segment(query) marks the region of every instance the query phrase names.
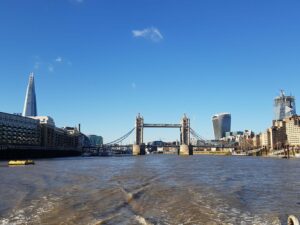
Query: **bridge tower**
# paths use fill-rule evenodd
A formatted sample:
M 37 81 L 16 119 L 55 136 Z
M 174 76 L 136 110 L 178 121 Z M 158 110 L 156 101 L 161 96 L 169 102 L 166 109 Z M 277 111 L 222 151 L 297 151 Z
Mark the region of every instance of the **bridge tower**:
M 190 120 L 184 113 L 184 116 L 181 121 L 180 140 L 180 147 L 179 154 L 182 155 L 192 155 L 193 151 L 193 150 L 190 144 Z
M 136 140 L 134 145 L 133 146 L 133 155 L 144 155 L 145 153 L 145 149 L 142 148 L 144 148 L 143 141 L 143 137 L 144 121 L 143 117 L 139 114 L 138 115 L 136 118 Z
M 139 114 L 138 115 L 136 118 L 136 143 L 134 144 L 139 145 L 143 144 L 143 133 L 144 125 L 144 121 L 143 117 Z

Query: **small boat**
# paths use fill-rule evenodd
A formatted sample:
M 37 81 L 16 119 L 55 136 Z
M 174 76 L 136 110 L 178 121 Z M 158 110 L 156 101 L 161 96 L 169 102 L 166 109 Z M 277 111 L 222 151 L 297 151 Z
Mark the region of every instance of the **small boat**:
M 34 161 L 32 160 L 10 160 L 8 163 L 8 165 L 33 165 L 34 163 Z

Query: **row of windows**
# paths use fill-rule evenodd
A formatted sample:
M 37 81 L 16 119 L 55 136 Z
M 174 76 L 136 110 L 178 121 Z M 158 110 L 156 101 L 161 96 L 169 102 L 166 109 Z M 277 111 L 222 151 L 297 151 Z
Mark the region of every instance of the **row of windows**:
M 289 128 L 293 128 L 300 129 L 300 124 L 287 124 L 287 126 L 285 127 Z
M 19 135 L 25 134 L 26 135 L 38 134 L 39 132 L 32 130 L 34 131 L 26 131 L 28 132 L 24 131 L 1 131 L 0 129 L 0 131 L 2 135 L 4 134 Z
M 35 130 L 23 131 L 25 130 L 14 131 L 16 130 L 12 131 L 4 131 L 0 129 L 0 136 L 3 135 L 16 135 L 14 136 L 23 135 L 32 135 L 39 134 L 41 133 Z
M 38 144 L 39 142 L 39 138 L 29 138 L 25 139 L 0 139 L 1 144 L 2 143 L 5 143 L 16 142 L 25 144 L 29 142 L 34 142 Z
M 40 143 L 39 138 L 31 138 L 15 139 L 10 139 L 0 138 L 0 143 L 3 144 L 13 144 L 11 143 L 19 144 L 23 144 L 25 145 L 30 144 L 39 145 Z
M 1 136 L 0 138 L 5 139 L 16 139 L 31 138 L 37 138 L 41 137 L 37 134 L 33 134 L 35 135 L 1 135 Z
M 20 125 L 20 124 L 14 126 L 10 125 L 2 124 L 0 125 L 1 127 L 14 128 L 37 128 L 38 126 L 38 124 L 33 124 L 29 126 Z
M 38 125 L 36 124 L 31 125 L 27 126 L 21 125 L 20 124 L 16 125 L 0 124 L 0 127 L 7 129 L 37 129 L 38 127 Z
M 26 138 L 36 138 L 41 136 L 39 134 L 35 134 L 33 135 L 1 135 L 0 138 L 5 139 L 16 139 L 21 138 L 19 139 Z
M 1 138 L 0 136 L 0 140 L 6 141 L 11 140 L 18 140 L 22 141 L 29 140 L 38 140 L 39 138 L 39 136 L 31 137 L 8 137 L 2 136 Z
M 296 130 L 300 131 L 300 127 L 296 126 L 292 126 L 294 125 L 290 126 L 287 126 L 287 130 Z
M 21 141 L 13 140 L 5 141 L 5 142 L 0 140 L 0 144 L 12 144 L 27 145 L 38 145 L 40 144 L 39 141 L 33 140 L 27 140 L 26 142 L 22 141 L 21 143 Z

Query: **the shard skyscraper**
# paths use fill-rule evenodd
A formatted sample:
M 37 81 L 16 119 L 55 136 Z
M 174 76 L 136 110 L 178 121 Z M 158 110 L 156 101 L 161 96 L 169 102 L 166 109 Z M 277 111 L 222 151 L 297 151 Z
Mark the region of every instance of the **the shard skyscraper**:
M 36 97 L 34 81 L 34 77 L 32 72 L 29 77 L 29 82 L 27 88 L 27 89 L 24 106 L 23 113 L 22 115 L 25 116 L 37 116 L 37 112 Z

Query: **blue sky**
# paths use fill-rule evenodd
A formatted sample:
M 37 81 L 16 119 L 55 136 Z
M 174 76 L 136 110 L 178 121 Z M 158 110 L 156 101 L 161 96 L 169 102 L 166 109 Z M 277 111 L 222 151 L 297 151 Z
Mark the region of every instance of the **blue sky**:
M 1 111 L 12 113 L 22 111 L 28 77 L 30 72 L 35 73 L 38 110 L 39 115 L 51 115 L 58 126 L 71 126 L 81 123 L 83 132 L 103 135 L 106 142 L 121 136 L 134 127 L 135 116 L 140 112 L 144 117 L 146 122 L 178 123 L 185 112 L 191 119 L 191 127 L 207 139 L 213 137 L 211 115 L 220 112 L 232 112 L 232 130 L 252 129 L 257 132 L 265 130 L 271 123 L 273 116 L 273 98 L 283 89 L 296 96 L 296 105 L 300 96 L 299 84 L 300 78 L 300 2 L 295 0 L 286 1 L 270 0 L 227 0 L 56 0 L 2 0 L 0 4 L 0 76 L 1 80 L 0 97 Z M 154 129 L 145 131 L 145 141 L 157 139 L 170 140 L 179 139 L 179 130 Z

